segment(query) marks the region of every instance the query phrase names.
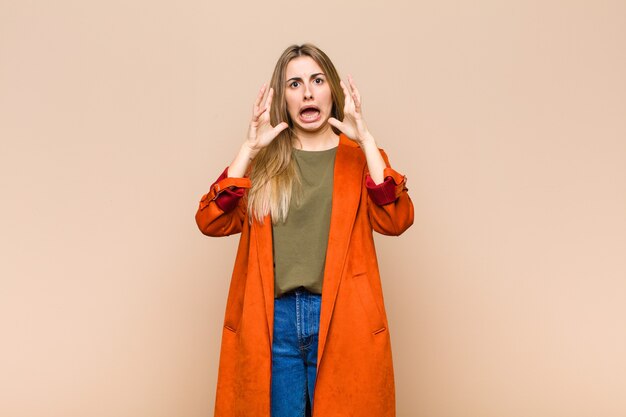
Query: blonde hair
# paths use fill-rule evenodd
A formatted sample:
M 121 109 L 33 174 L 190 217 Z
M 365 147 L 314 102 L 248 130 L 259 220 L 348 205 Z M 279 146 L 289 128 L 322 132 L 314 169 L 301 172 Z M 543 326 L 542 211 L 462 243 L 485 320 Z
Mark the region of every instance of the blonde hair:
M 312 58 L 320 67 L 325 75 L 331 91 L 333 105 L 331 115 L 338 120 L 343 120 L 344 95 L 340 83 L 340 78 L 333 64 L 326 54 L 317 47 L 309 43 L 299 45 L 292 45 L 285 49 L 277 62 L 269 85 L 274 91 L 274 97 L 270 110 L 270 122 L 273 127 L 285 120 L 290 127 L 281 132 L 268 146 L 260 151 L 252 162 L 251 166 L 250 177 L 252 184 L 248 194 L 248 210 L 251 216 L 261 222 L 266 215 L 270 214 L 273 223 L 284 222 L 287 218 L 290 202 L 299 189 L 300 181 L 292 155 L 294 147 L 293 142 L 297 139 L 294 132 L 294 124 L 288 113 L 285 97 L 285 82 L 287 64 L 294 58 L 305 56 Z M 331 127 L 336 134 L 340 133 L 336 128 Z

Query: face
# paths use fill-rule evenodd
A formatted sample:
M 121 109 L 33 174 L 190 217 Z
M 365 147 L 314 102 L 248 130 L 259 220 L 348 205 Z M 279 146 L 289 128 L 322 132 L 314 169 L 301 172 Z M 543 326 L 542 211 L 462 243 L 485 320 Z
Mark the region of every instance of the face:
M 314 132 L 325 126 L 332 110 L 332 95 L 326 76 L 318 64 L 310 56 L 302 56 L 292 59 L 287 65 L 285 75 L 285 95 L 287 110 L 296 130 Z

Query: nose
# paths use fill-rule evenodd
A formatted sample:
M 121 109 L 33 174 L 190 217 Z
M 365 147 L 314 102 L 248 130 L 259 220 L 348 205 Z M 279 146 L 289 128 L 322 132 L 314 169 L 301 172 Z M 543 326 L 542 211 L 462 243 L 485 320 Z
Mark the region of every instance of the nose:
M 304 98 L 305 100 L 313 98 L 312 97 L 312 93 L 310 88 L 309 85 L 305 85 L 304 96 Z

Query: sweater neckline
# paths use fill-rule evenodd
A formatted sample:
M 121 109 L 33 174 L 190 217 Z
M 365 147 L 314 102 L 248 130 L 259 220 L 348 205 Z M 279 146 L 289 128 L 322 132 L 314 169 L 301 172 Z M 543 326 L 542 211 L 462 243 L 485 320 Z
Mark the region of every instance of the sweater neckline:
M 306 154 L 317 154 L 330 153 L 337 150 L 338 146 L 338 145 L 331 148 L 323 150 L 306 150 L 298 149 L 294 148 L 293 150 L 297 153 Z

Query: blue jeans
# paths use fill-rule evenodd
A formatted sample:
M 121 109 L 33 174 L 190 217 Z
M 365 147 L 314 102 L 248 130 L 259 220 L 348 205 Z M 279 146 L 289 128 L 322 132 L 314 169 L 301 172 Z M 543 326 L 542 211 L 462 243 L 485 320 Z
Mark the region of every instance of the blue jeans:
M 301 287 L 274 300 L 274 323 L 272 351 L 271 394 L 271 417 L 302 417 L 310 415 L 312 407 L 317 368 L 317 354 L 321 295 L 312 293 Z

